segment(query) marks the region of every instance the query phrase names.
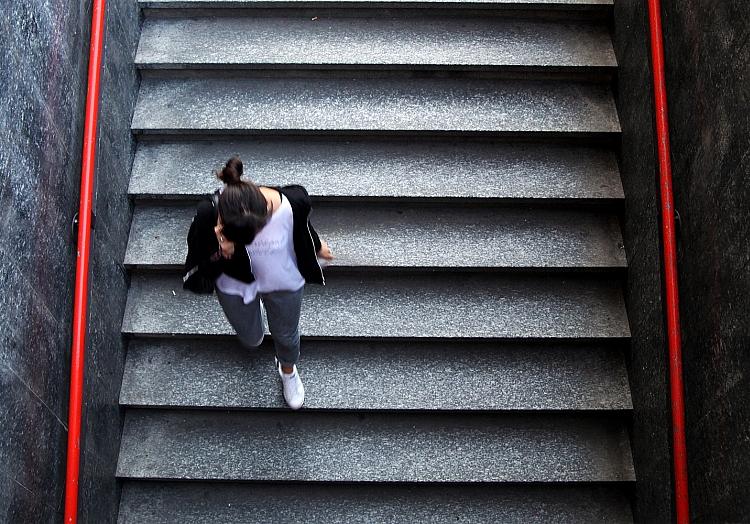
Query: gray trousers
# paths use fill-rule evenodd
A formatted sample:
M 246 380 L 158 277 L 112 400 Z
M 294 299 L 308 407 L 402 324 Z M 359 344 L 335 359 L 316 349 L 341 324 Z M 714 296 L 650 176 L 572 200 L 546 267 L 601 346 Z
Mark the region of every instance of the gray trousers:
M 304 287 L 295 292 L 283 291 L 260 294 L 251 302 L 246 305 L 241 297 L 222 293 L 217 287 L 216 291 L 219 302 L 228 320 L 234 329 L 243 346 L 250 348 L 255 348 L 261 344 L 265 333 L 260 302 L 262 298 L 266 311 L 269 329 L 273 339 L 277 358 L 283 366 L 292 366 L 298 362 L 300 353 L 300 340 L 299 323 Z

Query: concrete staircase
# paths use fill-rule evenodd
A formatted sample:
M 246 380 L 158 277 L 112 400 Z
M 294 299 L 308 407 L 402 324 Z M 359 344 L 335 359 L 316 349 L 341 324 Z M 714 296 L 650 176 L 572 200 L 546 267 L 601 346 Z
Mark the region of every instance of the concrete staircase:
M 117 475 L 123 480 L 120 523 L 171 522 L 632 522 L 629 493 L 635 480 L 627 428 L 632 407 L 625 364 L 629 328 L 621 288 L 626 262 L 619 226 L 623 195 L 615 153 L 620 131 L 611 88 L 617 68 L 608 29 L 612 0 L 144 0 L 145 19 L 137 60 L 143 79 L 132 128 L 140 140 L 129 189 L 136 206 L 125 263 L 133 277 L 122 331 L 131 337 L 120 401 L 127 411 Z M 214 297 L 182 292 L 179 274 L 185 254 L 185 237 L 198 197 L 218 187 L 210 172 L 235 152 L 243 157 L 248 175 L 261 184 L 305 184 L 315 201 L 314 224 L 338 256 L 327 272 L 328 286 L 308 288 L 301 323 L 304 340 L 300 369 L 308 392 L 303 412 L 285 410 L 269 344 L 252 353 L 238 347 Z

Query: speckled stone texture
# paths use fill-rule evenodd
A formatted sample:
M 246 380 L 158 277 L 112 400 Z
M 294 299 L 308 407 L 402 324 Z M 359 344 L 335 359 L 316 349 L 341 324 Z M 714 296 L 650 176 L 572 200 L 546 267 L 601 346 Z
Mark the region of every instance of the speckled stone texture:
M 619 284 L 611 280 L 575 276 L 543 277 L 476 274 L 428 275 L 386 275 L 376 273 L 365 275 L 339 275 L 329 278 L 326 286 L 308 286 L 305 291 L 300 328 L 302 335 L 310 337 L 461 338 L 622 338 L 630 335 L 624 304 Z M 132 280 L 122 331 L 134 335 L 224 335 L 233 333 L 214 295 L 197 295 L 183 290 L 179 275 L 135 275 Z
M 579 9 L 611 7 L 615 0 L 471 0 L 467 1 L 445 0 L 139 0 L 139 6 L 151 8 L 175 8 L 186 7 L 199 8 L 242 7 L 253 7 L 272 6 L 281 4 L 297 7 L 304 5 L 318 6 L 323 5 L 337 6 L 343 4 L 349 6 L 353 4 L 359 7 L 369 7 L 378 5 L 389 6 L 409 6 L 413 5 L 444 6 L 463 7 L 479 5 L 484 5 L 494 8 L 521 8 L 536 7 L 548 9 L 553 8 Z
M 260 413 L 144 410 L 132 409 L 127 412 L 118 467 L 119 477 L 156 479 L 357 482 L 550 482 L 613 482 L 634 480 L 627 431 L 621 421 L 584 417 L 548 415 L 477 415 L 470 418 L 460 414 L 364 414 L 328 413 L 323 416 L 311 413 Z
M 632 408 L 624 359 L 618 346 L 557 344 L 547 345 L 496 343 L 304 341 L 300 371 L 306 385 L 306 409 L 385 410 L 463 410 L 468 412 L 491 410 L 627 410 Z M 130 344 L 120 399 L 121 404 L 130 406 L 257 409 L 285 407 L 277 377 L 272 373 L 273 349 L 269 343 L 254 352 L 222 339 L 195 341 L 142 340 Z M 356 379 L 346 379 L 353 369 Z M 421 387 L 414 387 L 415 376 Z
M 316 229 L 326 239 L 337 257 L 328 268 L 472 268 L 477 269 L 500 268 L 594 269 L 625 268 L 626 264 L 618 220 L 615 215 L 567 210 L 486 208 L 462 208 L 360 205 L 356 208 L 338 205 L 316 207 L 313 218 Z M 181 207 L 140 206 L 134 216 L 125 262 L 127 267 L 182 269 L 187 251 L 185 234 L 195 213 L 195 206 Z
M 673 157 L 675 206 L 681 217 L 679 267 L 686 403 L 688 462 L 690 477 L 691 515 L 695 522 L 737 522 L 749 519 L 750 437 L 750 293 L 750 122 L 746 108 L 750 107 L 748 76 L 750 69 L 750 11 L 746 2 L 734 0 L 708 4 L 691 0 L 664 7 L 666 65 Z
M 120 521 L 264 521 L 264 515 L 299 520 L 296 508 L 307 507 L 306 521 L 348 522 L 357 521 L 632 521 L 627 499 L 634 477 L 627 427 L 632 406 L 623 351 L 630 334 L 620 282 L 626 265 L 618 223 L 624 197 L 615 153 L 620 129 L 607 70 L 616 66 L 604 16 L 612 7 L 608 1 L 410 2 L 147 2 L 146 23 L 139 60 L 144 76 L 132 128 L 140 139 L 129 190 L 137 205 L 125 261 L 133 276 L 122 331 L 132 340 L 120 397 L 127 418 L 118 469 L 126 488 Z M 268 338 L 258 351 L 241 350 L 214 297 L 183 292 L 178 269 L 185 255 L 184 239 L 197 198 L 219 186 L 212 172 L 234 153 L 242 154 L 249 178 L 265 184 L 303 183 L 314 199 L 313 223 L 338 255 L 324 286 L 307 287 L 300 328 L 303 335 L 300 371 L 306 386 L 306 405 L 299 414 L 285 408 Z M 175 491 L 169 480 L 216 481 L 207 498 L 203 482 Z M 283 504 L 287 481 L 300 487 L 293 504 Z M 251 481 L 241 495 L 233 480 Z M 230 510 L 232 496 L 245 499 Z
M 11 522 L 51 522 L 61 520 L 67 419 L 68 367 L 76 243 L 70 229 L 77 206 L 90 8 L 90 2 L 12 2 L 3 5 L 0 77 L 0 124 L 10 139 L 0 148 L 2 227 L 0 275 L 3 289 L 0 310 L 3 325 L 0 364 L 3 403 L 0 409 L 0 470 L 8 489 L 0 490 L 0 520 Z M 125 305 L 126 279 L 120 263 L 127 238 L 128 219 L 123 172 L 128 172 L 134 151 L 128 126 L 137 93 L 136 73 L 132 63 L 138 36 L 137 10 L 131 2 L 113 0 L 108 3 L 107 40 L 103 67 L 96 200 L 97 229 L 94 233 L 90 282 L 101 293 L 92 295 L 84 391 L 79 502 L 79 519 L 90 522 L 114 522 L 119 496 L 114 476 L 120 431 L 120 415 L 117 398 L 124 355 L 117 321 Z
M 5 481 L 0 493 L 0 522 L 53 522 L 61 520 L 66 441 L 69 358 L 76 243 L 70 228 L 77 211 L 91 2 L 25 1 L 5 0 L 0 19 L 0 122 L 5 138 L 0 150 L 0 229 L 0 281 L 3 290 L 0 300 L 0 427 L 0 475 Z M 114 476 L 120 429 L 117 399 L 123 357 L 117 317 L 122 314 L 126 292 L 125 275 L 119 264 L 127 238 L 128 217 L 122 173 L 128 171 L 133 152 L 129 125 L 137 89 L 132 61 L 138 37 L 137 9 L 132 1 L 111 0 L 108 4 L 107 39 L 102 80 L 100 143 L 97 160 L 97 230 L 93 233 L 92 282 L 106 292 L 106 308 L 99 296 L 92 296 L 82 429 L 79 519 L 89 522 L 114 522 L 119 501 Z
M 266 523 L 278 520 L 288 522 L 306 522 L 314 524 L 428 523 L 439 524 L 449 520 L 463 523 L 484 524 L 488 522 L 539 524 L 554 521 L 584 523 L 623 523 L 633 522 L 628 499 L 614 487 L 555 487 L 478 485 L 432 486 L 389 484 L 367 486 L 304 484 L 279 484 L 271 486 L 233 483 L 164 483 L 132 482 L 125 485 L 119 520 L 119 524 L 169 524 L 176 521 L 188 524 L 219 522 L 231 524 Z
M 4 480 L 0 495 L 0 519 L 4 522 L 53 522 L 61 518 L 65 463 L 64 452 L 67 435 L 67 376 L 75 253 L 69 231 L 77 197 L 78 153 L 82 128 L 82 83 L 86 65 L 79 55 L 87 25 L 87 9 L 83 6 L 70 12 L 66 1 L 5 1 L 0 18 L 0 126 L 4 132 L 0 153 L 0 322 L 0 476 Z
M 135 133 L 243 133 L 266 132 L 291 133 L 373 133 L 416 132 L 439 133 L 486 133 L 617 134 L 620 128 L 612 95 L 607 87 L 598 84 L 563 82 L 507 80 L 440 80 L 364 79 L 226 78 L 218 76 L 207 78 L 143 78 L 132 125 Z
M 647 10 L 642 2 L 635 0 L 618 0 L 614 12 L 615 22 L 614 41 L 620 67 L 618 107 L 623 130 L 621 159 L 622 181 L 626 197 L 623 230 L 628 262 L 628 275 L 625 295 L 632 334 L 629 362 L 629 373 L 634 408 L 632 432 L 633 454 L 638 481 L 635 488 L 634 509 L 636 522 L 668 522 L 674 520 L 673 513 L 670 413 L 668 399 L 666 340 L 663 319 L 658 193 L 655 150 L 653 101 L 649 55 Z
M 283 68 L 353 66 L 371 67 L 400 66 L 410 69 L 455 67 L 462 68 L 517 66 L 549 68 L 613 68 L 616 64 L 608 30 L 604 26 L 509 19 L 475 18 L 453 19 L 425 16 L 415 19 L 309 17 L 300 15 L 286 18 L 252 17 L 181 18 L 149 19 L 144 25 L 136 62 L 140 68 L 217 67 L 245 67 L 250 68 L 279 67 Z
M 82 440 L 85 467 L 80 484 L 79 519 L 83 522 L 115 522 L 120 488 L 114 476 L 122 424 L 122 414 L 118 405 L 119 388 L 124 364 L 125 344 L 120 333 L 120 318 L 124 311 L 128 282 L 128 278 L 122 264 L 127 242 L 131 211 L 127 196 L 127 176 L 135 154 L 135 143 L 128 125 L 133 113 L 139 85 L 138 75 L 133 63 L 140 31 L 138 8 L 129 0 L 108 0 L 104 59 L 99 115 L 100 119 L 94 209 L 96 215 L 89 282 L 90 290 L 84 399 L 84 426 Z
M 257 183 L 275 185 L 301 183 L 316 199 L 393 199 L 397 198 L 428 199 L 521 199 L 532 200 L 557 199 L 602 201 L 623 199 L 623 193 L 614 152 L 602 148 L 534 142 L 529 143 L 479 142 L 461 139 L 427 141 L 412 137 L 405 140 L 372 140 L 354 139 L 338 141 L 314 139 L 278 139 L 139 142 L 128 191 L 135 198 L 156 198 L 160 199 L 193 198 L 211 192 L 221 184 L 212 173 L 232 154 L 239 154 L 243 160 L 246 174 Z
M 747 496 L 750 467 L 748 439 L 748 325 L 748 248 L 750 216 L 747 107 L 750 94 L 746 78 L 750 56 L 747 45 L 750 14 L 744 1 L 709 3 L 690 1 L 663 5 L 675 203 L 680 218 L 678 262 L 686 403 L 688 459 L 692 521 L 699 522 L 741 522 L 750 514 Z M 623 129 L 622 177 L 626 196 L 625 240 L 629 256 L 629 289 L 627 296 L 633 333 L 631 376 L 634 408 L 633 449 L 638 477 L 635 518 L 641 522 L 673 521 L 666 347 L 662 312 L 656 176 L 646 13 L 641 1 L 617 1 L 615 12 L 615 44 L 620 64 L 620 112 Z

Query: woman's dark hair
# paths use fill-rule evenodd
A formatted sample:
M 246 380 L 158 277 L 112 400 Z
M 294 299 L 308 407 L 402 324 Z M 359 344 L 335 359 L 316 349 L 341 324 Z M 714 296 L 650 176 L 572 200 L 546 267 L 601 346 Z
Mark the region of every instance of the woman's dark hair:
M 235 155 L 230 158 L 222 169 L 215 172 L 215 175 L 226 184 L 240 183 L 243 172 L 243 164 L 239 156 Z
M 250 244 L 255 236 L 266 224 L 268 217 L 267 202 L 259 189 L 255 184 L 242 180 L 243 166 L 242 162 L 238 156 L 234 156 L 229 159 L 224 167 L 215 175 L 227 185 L 219 197 L 218 208 L 219 216 L 223 225 L 223 235 L 232 242 L 243 244 Z

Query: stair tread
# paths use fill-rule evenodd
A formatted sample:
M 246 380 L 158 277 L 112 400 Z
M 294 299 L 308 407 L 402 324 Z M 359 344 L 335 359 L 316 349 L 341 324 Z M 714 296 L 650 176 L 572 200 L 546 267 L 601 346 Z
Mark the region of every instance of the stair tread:
M 129 188 L 137 203 L 124 265 L 133 270 L 122 331 L 131 336 L 120 395 L 125 417 L 116 475 L 124 481 L 118 522 L 439 522 L 447 519 L 465 522 L 633 522 L 628 494 L 635 479 L 626 415 L 632 408 L 622 341 L 630 336 L 619 271 L 627 266 L 617 214 L 623 195 L 613 143 L 621 129 L 609 83 L 578 80 L 607 79 L 617 66 L 605 18 L 614 0 L 137 0 L 147 10 L 135 64 L 144 71 L 131 128 L 140 137 Z M 180 276 L 193 201 L 220 185 L 210 173 L 235 152 L 243 156 L 247 174 L 260 184 L 305 184 L 316 203 L 313 222 L 338 256 L 325 287 L 307 286 L 300 327 L 304 340 L 300 369 L 307 391 L 305 409 L 291 413 L 283 401 L 269 339 L 255 352 L 239 346 L 215 297 L 182 291 Z M 477 13 L 506 10 L 518 9 L 515 16 L 483 17 Z M 507 78 L 528 70 L 534 79 Z M 479 70 L 461 76 L 450 70 Z M 595 201 L 616 206 L 592 208 Z
M 611 482 L 634 481 L 634 474 L 627 432 L 623 421 L 611 418 L 562 416 L 553 414 L 525 415 L 406 414 L 362 413 L 259 412 L 173 411 L 130 409 L 126 413 L 117 475 L 122 478 L 206 480 L 307 481 L 342 482 Z
M 600 345 L 570 346 L 555 344 L 542 346 L 511 344 L 468 344 L 397 342 L 341 342 L 305 341 L 299 370 L 306 386 L 306 410 L 498 410 L 632 410 L 624 357 L 619 349 Z M 130 343 L 120 395 L 120 405 L 150 407 L 273 409 L 285 407 L 274 368 L 272 344 L 266 344 L 257 350 L 248 350 L 233 342 L 209 341 L 138 340 Z
M 489 7 L 501 9 L 506 8 L 609 8 L 613 6 L 614 0 L 139 0 L 139 5 L 143 8 L 221 8 L 270 7 L 319 7 L 323 6 L 330 7 L 423 7 L 427 6 L 446 7 Z
M 322 205 L 315 208 L 312 219 L 319 234 L 325 238 L 336 254 L 333 267 L 423 268 L 625 268 L 626 262 L 617 216 L 611 214 L 563 210 L 421 207 L 395 206 L 336 206 Z M 195 209 L 194 205 L 186 206 L 136 206 L 125 259 L 125 266 L 143 268 L 182 268 L 187 250 L 186 237 Z
M 129 188 L 130 195 L 153 198 L 191 198 L 212 192 L 220 184 L 211 173 L 232 154 L 239 154 L 245 164 L 245 171 L 258 183 L 277 184 L 302 183 L 314 197 L 334 197 L 520 199 L 624 199 L 616 158 L 613 152 L 596 148 L 570 147 L 549 144 L 403 141 L 363 141 L 267 140 L 139 142 Z
M 413 68 L 429 66 L 494 67 L 506 66 L 576 68 L 614 68 L 617 64 L 608 30 L 604 25 L 484 18 L 424 18 L 416 19 L 380 18 L 315 18 L 299 15 L 283 17 L 254 17 L 150 18 L 144 24 L 135 63 L 143 68 L 186 67 L 266 67 L 399 66 Z
M 474 133 L 611 134 L 621 132 L 611 91 L 604 85 L 574 82 L 446 79 L 440 80 L 377 79 L 224 78 L 151 78 L 143 78 L 131 128 L 138 133 L 387 133 Z
M 208 522 L 235 524 L 278 522 L 305 522 L 313 524 L 386 522 L 410 524 L 415 522 L 432 523 L 444 522 L 448 516 L 456 522 L 481 524 L 495 522 L 527 524 L 548 523 L 554 515 L 555 522 L 601 523 L 633 523 L 629 500 L 623 490 L 609 486 L 548 486 L 458 485 L 454 486 L 383 484 L 364 486 L 317 484 L 286 484 L 270 485 L 239 483 L 192 483 L 127 481 L 123 486 L 119 524 L 168 523 L 202 524 Z
M 619 281 L 573 276 L 558 277 L 481 274 L 454 274 L 438 273 L 433 275 L 352 275 L 340 274 L 328 279 L 327 286 L 307 286 L 300 323 L 301 334 L 308 337 L 445 338 L 629 338 L 629 327 Z M 233 333 L 214 295 L 195 295 L 182 289 L 179 275 L 141 274 L 132 278 L 123 325 L 125 334 L 152 336 L 187 335 L 228 335 Z

